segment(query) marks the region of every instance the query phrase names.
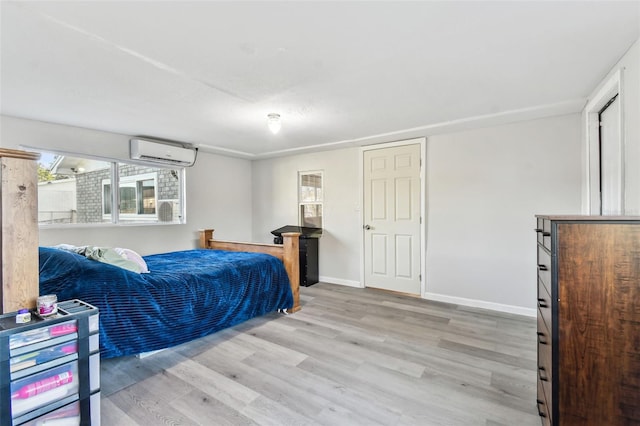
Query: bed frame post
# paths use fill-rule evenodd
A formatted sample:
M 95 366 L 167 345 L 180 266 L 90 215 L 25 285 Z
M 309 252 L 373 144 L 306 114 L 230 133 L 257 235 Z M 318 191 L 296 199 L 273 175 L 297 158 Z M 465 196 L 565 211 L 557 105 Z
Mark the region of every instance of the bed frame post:
M 299 239 L 300 233 L 292 232 L 294 233 L 282 233 L 284 250 L 283 261 L 284 265 L 289 277 L 294 300 L 294 305 L 290 312 L 296 312 L 300 310 L 299 289 Z
M 199 241 L 201 249 L 205 249 L 209 247 L 209 242 L 213 237 L 214 229 L 203 229 L 205 230 L 200 230 L 199 237 L 200 237 L 200 241 Z

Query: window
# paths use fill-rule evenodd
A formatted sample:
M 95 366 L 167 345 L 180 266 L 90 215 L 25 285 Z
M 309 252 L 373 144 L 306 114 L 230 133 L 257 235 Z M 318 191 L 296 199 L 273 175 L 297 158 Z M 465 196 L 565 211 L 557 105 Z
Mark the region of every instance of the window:
M 128 170 L 135 170 L 137 166 L 123 164 L 119 164 L 120 177 L 119 178 L 119 217 L 120 221 L 157 221 L 158 217 L 156 208 L 157 204 L 157 195 L 158 191 L 157 187 L 158 175 L 164 174 L 162 169 L 149 173 L 130 175 L 126 175 Z M 111 204 L 112 192 L 110 179 L 106 179 L 102 181 L 102 194 L 103 218 L 109 219 L 111 214 Z M 175 183 L 177 186 L 177 179 Z
M 314 171 L 312 172 L 299 172 L 299 220 L 300 226 L 322 228 L 323 192 L 323 171 Z
M 38 183 L 39 223 L 43 225 L 62 224 L 135 223 L 184 223 L 183 200 L 184 169 L 168 169 L 160 167 L 109 161 L 65 155 L 43 153 L 38 167 L 39 185 Z M 118 190 L 113 193 L 116 181 Z

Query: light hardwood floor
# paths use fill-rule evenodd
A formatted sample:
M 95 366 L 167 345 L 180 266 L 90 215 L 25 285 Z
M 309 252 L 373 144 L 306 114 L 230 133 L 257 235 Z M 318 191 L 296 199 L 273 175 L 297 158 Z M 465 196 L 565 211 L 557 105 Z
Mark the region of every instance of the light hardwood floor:
M 301 290 L 302 311 L 291 315 L 272 314 L 255 319 L 215 334 L 144 358 L 125 357 L 101 361 L 102 425 L 447 425 L 536 425 L 540 424 L 536 409 L 536 319 L 423 300 L 370 289 L 359 289 L 321 283 Z

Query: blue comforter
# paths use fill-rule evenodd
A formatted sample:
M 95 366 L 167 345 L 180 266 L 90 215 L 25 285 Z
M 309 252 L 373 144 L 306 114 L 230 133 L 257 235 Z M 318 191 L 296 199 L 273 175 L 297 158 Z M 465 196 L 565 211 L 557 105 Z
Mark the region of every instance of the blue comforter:
M 77 254 L 57 249 L 40 247 L 40 294 L 56 294 L 59 300 L 80 299 L 99 308 L 100 330 L 100 349 L 102 357 L 109 358 L 156 350 L 180 344 L 278 309 L 287 309 L 293 307 L 293 299 L 287 274 L 281 261 L 273 256 L 264 254 L 210 250 L 192 250 L 144 256 L 151 273 L 141 274 L 89 259 Z

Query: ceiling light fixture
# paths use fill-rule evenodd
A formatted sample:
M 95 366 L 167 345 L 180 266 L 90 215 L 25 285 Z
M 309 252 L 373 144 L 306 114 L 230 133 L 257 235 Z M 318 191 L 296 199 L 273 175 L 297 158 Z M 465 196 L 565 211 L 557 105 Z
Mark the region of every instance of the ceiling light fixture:
M 270 130 L 273 134 L 277 134 L 280 131 L 281 127 L 281 118 L 279 114 L 274 113 L 270 113 L 267 117 L 268 117 L 267 123 Z

